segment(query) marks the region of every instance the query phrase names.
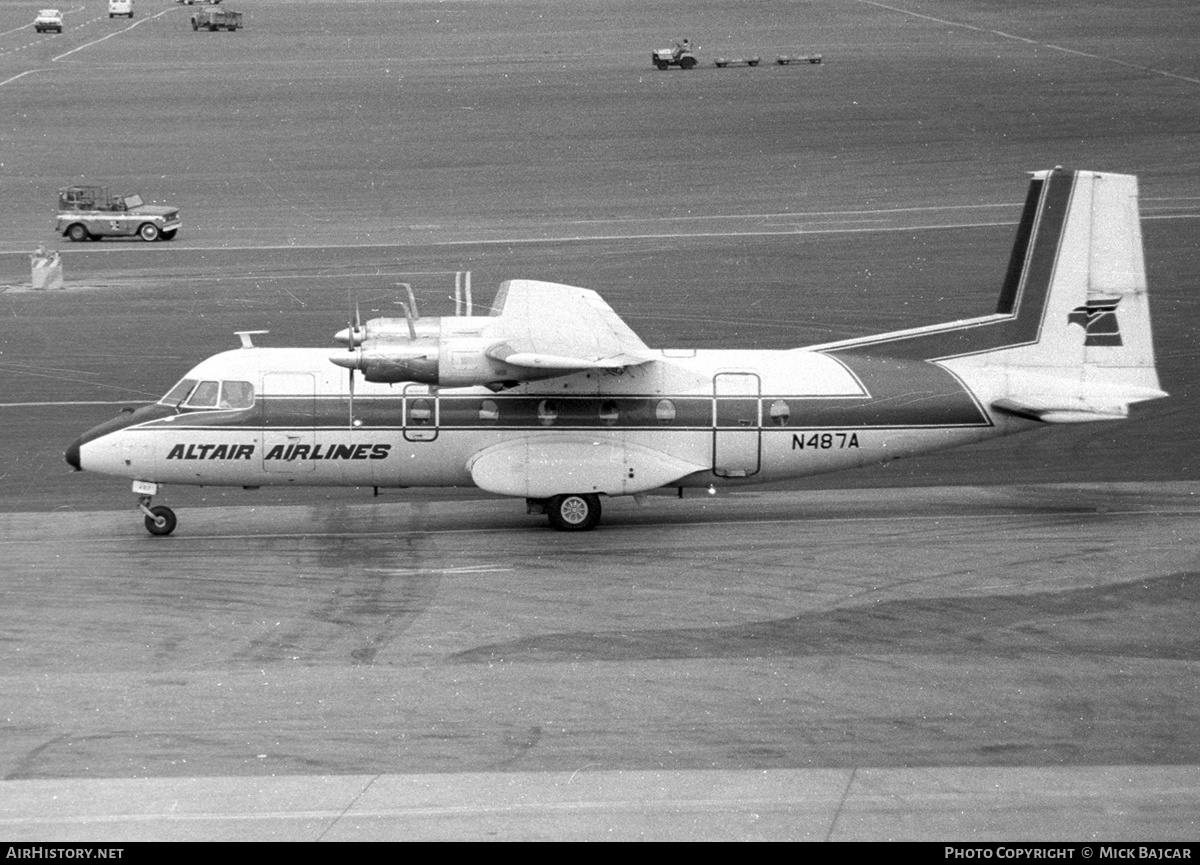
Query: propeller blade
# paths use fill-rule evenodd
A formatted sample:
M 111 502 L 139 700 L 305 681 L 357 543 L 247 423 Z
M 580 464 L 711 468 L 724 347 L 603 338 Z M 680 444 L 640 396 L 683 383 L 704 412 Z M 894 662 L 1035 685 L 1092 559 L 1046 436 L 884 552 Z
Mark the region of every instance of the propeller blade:
M 361 315 L 358 302 L 354 302 L 353 316 L 348 315 L 348 326 L 334 335 L 335 342 L 346 344 L 351 352 L 365 340 L 365 329 L 362 323 Z

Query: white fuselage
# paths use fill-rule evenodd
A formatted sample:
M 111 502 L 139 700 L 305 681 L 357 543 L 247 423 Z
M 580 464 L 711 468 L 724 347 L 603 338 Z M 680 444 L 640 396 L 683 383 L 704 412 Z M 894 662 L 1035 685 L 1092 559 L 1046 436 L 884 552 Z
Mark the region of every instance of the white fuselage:
M 235 408 L 158 405 L 137 413 L 154 415 L 84 441 L 78 453 L 83 469 L 166 484 L 221 485 L 480 486 L 505 494 L 538 496 L 568 490 L 591 460 L 602 479 L 576 485 L 615 496 L 662 486 L 701 486 L 773 481 L 891 460 L 912 453 L 954 446 L 1031 426 L 1028 422 L 991 416 L 953 374 L 925 361 L 866 364 L 813 351 L 662 351 L 660 360 L 619 371 L 590 371 L 495 392 L 483 387 L 439 389 L 423 385 L 356 382 L 352 400 L 348 373 L 331 364 L 327 349 L 250 348 L 221 353 L 195 367 L 185 381 L 250 383 L 253 401 Z M 539 481 L 480 480 L 477 456 L 515 442 L 522 443 L 521 472 L 535 466 Z

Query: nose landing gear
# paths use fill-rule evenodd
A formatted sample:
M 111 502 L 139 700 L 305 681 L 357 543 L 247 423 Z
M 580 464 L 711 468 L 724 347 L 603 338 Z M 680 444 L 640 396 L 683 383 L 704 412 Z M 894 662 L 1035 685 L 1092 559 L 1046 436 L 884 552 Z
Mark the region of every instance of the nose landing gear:
M 150 503 L 154 494 L 158 492 L 158 484 L 135 480 L 132 491 L 139 494 L 138 503 L 138 509 L 145 515 L 144 524 L 147 531 L 153 535 L 164 536 L 171 534 L 176 527 L 177 519 L 174 511 L 170 508 L 162 505 L 151 507 Z

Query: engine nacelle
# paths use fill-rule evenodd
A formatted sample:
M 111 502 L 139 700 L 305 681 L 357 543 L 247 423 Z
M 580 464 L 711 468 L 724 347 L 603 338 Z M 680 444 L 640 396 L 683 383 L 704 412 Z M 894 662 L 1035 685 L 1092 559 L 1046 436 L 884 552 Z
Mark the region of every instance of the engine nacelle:
M 369 340 L 355 350 L 331 353 L 330 359 L 334 364 L 361 373 L 367 381 L 381 383 L 413 382 L 446 387 L 483 385 L 488 386 L 511 381 L 554 376 L 558 371 L 532 373 L 527 369 L 517 369 L 485 353 L 495 343 L 494 339 L 442 335 L 442 339 Z
M 428 346 L 421 346 L 418 341 L 411 343 L 398 343 L 393 346 L 374 344 L 365 345 L 347 352 L 338 352 L 329 357 L 334 364 L 362 373 L 366 381 L 384 383 L 413 382 L 428 384 L 438 384 L 438 349 L 436 341 L 429 341 Z

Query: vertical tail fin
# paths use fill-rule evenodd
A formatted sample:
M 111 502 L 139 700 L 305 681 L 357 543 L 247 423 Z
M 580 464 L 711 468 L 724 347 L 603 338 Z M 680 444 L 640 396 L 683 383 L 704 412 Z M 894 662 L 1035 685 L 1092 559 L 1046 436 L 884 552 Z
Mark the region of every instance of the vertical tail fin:
M 1137 177 L 1130 175 L 1056 169 L 1035 173 L 997 311 L 1008 320 L 1004 342 L 940 358 L 942 363 L 972 382 L 977 392 L 991 393 L 993 407 L 1009 413 L 1050 422 L 1070 422 L 1124 417 L 1133 402 L 1167 396 L 1160 388 L 1155 365 L 1139 215 Z

